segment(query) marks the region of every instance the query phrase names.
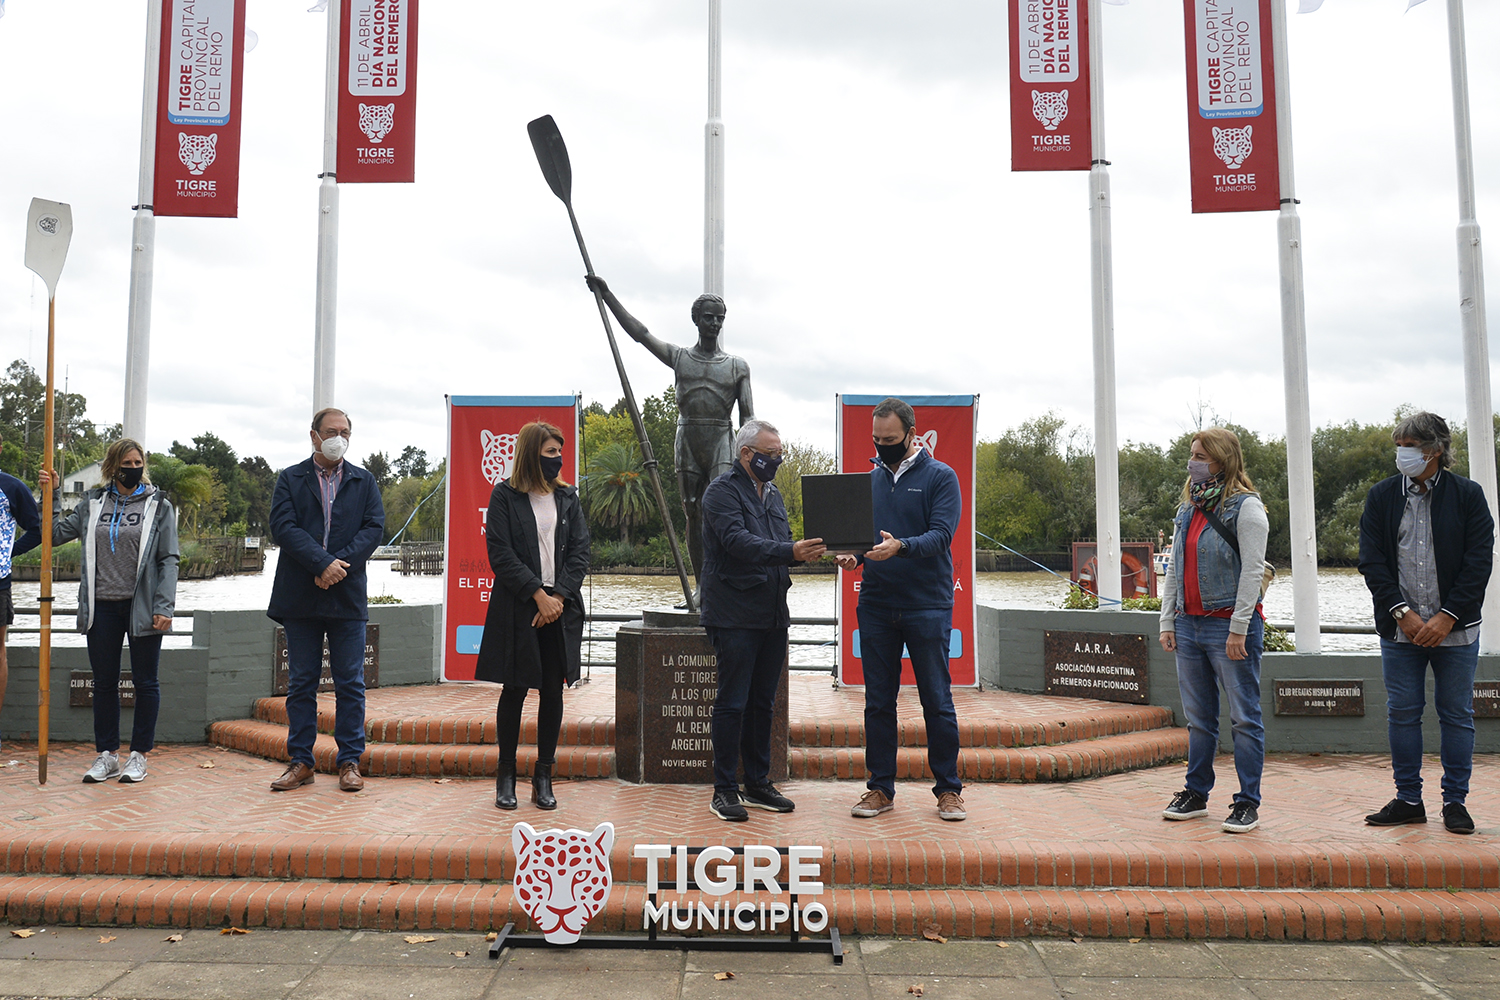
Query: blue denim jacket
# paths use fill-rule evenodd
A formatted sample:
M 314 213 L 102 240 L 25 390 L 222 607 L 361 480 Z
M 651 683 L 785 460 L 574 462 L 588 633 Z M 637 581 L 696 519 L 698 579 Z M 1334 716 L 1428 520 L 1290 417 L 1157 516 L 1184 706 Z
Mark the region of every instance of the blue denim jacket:
M 1205 612 L 1234 607 L 1242 564 L 1240 558 L 1210 522 L 1200 534 L 1196 555 L 1198 582 L 1201 603 Z M 1184 613 L 1186 607 L 1184 578 L 1181 571 L 1186 565 L 1185 560 L 1180 561 L 1179 551 L 1187 542 L 1194 507 L 1188 503 L 1180 507 L 1174 523 L 1174 562 L 1178 562 L 1176 604 L 1178 614 Z M 1237 523 L 1241 506 L 1250 494 L 1241 492 L 1222 502 L 1215 511 L 1228 529 L 1237 536 Z

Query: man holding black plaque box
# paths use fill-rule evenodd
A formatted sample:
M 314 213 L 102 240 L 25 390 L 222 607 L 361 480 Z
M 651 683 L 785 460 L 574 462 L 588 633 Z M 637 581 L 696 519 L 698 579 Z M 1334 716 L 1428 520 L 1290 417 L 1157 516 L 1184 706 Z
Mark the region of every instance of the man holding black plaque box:
M 850 812 L 857 818 L 872 818 L 893 808 L 898 733 L 896 707 L 901 681 L 903 646 L 908 650 L 925 719 L 929 761 L 940 818 L 956 822 L 967 818 L 957 766 L 959 735 L 952 697 L 949 664 L 954 579 L 951 543 L 958 526 L 962 504 L 960 484 L 955 471 L 929 454 L 915 436 L 915 411 L 902 400 L 887 397 L 873 411 L 872 435 L 877 454 L 871 476 L 874 522 L 882 539 L 862 556 L 840 555 L 836 560 L 846 571 L 864 565 L 857 610 L 865 687 L 865 731 L 868 790 Z

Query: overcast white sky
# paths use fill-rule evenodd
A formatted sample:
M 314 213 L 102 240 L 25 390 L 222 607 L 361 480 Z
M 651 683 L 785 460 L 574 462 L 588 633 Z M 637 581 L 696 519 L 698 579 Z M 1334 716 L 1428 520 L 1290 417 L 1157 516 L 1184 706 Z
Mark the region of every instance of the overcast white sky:
M 833 449 L 835 392 L 978 393 L 985 437 L 1053 408 L 1081 426 L 1093 423 L 1086 174 L 1009 172 L 1006 18 L 1001 0 L 725 0 L 723 101 L 727 135 L 727 347 L 750 361 L 758 413 L 795 437 Z M 574 202 L 597 269 L 654 333 L 686 344 L 693 336 L 687 309 L 702 287 L 703 131 L 706 107 L 706 0 L 443 0 L 422 6 L 417 184 L 343 186 L 337 399 L 355 419 L 355 456 L 417 444 L 435 457 L 445 450 L 443 394 L 571 393 L 612 403 L 620 391 L 562 206 L 543 184 L 523 125 L 541 113 L 555 115 L 573 156 Z M 1303 214 L 1313 423 L 1382 419 L 1403 401 L 1463 417 L 1454 233 L 1457 207 L 1444 3 L 1433 0 L 1403 15 L 1405 0 L 1329 0 L 1318 14 L 1289 17 L 1298 189 Z M 279 467 L 304 455 L 311 396 L 317 176 L 320 166 L 325 19 L 305 0 L 250 0 L 248 22 L 261 41 L 246 59 L 240 219 L 158 221 L 148 448 L 209 431 Z M 1120 440 L 1164 442 L 1189 426 L 1196 402 L 1268 435 L 1284 431 L 1274 213 L 1194 216 L 1189 213 L 1182 3 L 1171 0 L 1104 7 L 1106 106 L 1113 182 Z M 0 247 L 0 358 L 45 363 L 46 289 L 21 265 L 26 208 L 34 195 L 72 203 L 76 234 L 58 295 L 59 365 L 101 423 L 121 419 L 131 214 L 137 180 L 145 0 L 9 0 L 0 39 Z M 1500 232 L 1500 3 L 1468 3 L 1479 220 Z M 622 345 L 638 397 L 669 385 L 670 372 L 628 339 Z M 1492 250 L 1487 275 L 1494 296 L 1500 276 Z

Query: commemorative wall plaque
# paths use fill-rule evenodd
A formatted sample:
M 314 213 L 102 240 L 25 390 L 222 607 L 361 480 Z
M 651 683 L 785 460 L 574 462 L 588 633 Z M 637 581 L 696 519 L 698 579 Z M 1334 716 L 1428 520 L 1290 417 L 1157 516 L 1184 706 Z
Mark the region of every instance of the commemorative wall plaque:
M 657 784 L 713 784 L 712 710 L 718 687 L 717 658 L 704 629 L 696 625 L 696 615 L 669 612 L 647 612 L 643 623 L 627 623 L 617 632 L 616 725 L 616 773 L 621 780 Z M 783 667 L 772 725 L 770 780 L 783 781 L 787 775 L 788 675 Z
M 283 627 L 277 626 L 275 630 L 275 647 L 273 659 L 274 679 L 273 694 L 280 696 L 287 695 L 289 686 L 289 671 L 285 631 Z M 364 662 L 364 683 L 367 688 L 379 688 L 379 624 L 367 623 Z M 322 651 L 322 668 L 318 693 L 330 693 L 335 690 L 332 678 L 329 647 L 325 636 Z
M 93 703 L 94 677 L 92 671 L 81 671 L 75 670 L 70 672 L 69 707 L 82 708 L 92 707 Z M 135 704 L 135 692 L 131 671 L 122 671 L 118 687 L 121 708 L 133 708 Z
M 1275 716 L 1336 716 L 1363 717 L 1365 713 L 1364 681 L 1360 679 L 1346 680 L 1311 679 L 1277 679 L 1274 687 Z
M 1500 681 L 1475 681 L 1473 685 L 1473 713 L 1475 717 L 1488 718 L 1500 718 Z
M 1045 694 L 1143 704 L 1148 703 L 1149 685 L 1147 637 L 1143 635 L 1049 631 L 1044 636 L 1044 664 Z

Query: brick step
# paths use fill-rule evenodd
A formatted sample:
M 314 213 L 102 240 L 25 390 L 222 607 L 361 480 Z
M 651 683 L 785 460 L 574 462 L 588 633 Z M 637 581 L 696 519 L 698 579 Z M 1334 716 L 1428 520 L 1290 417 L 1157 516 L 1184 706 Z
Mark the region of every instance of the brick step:
M 1174 726 L 1172 710 L 1154 706 L 1103 706 L 1090 702 L 1075 710 L 1060 710 L 1043 719 L 1016 719 L 1002 714 L 973 717 L 958 714 L 961 747 L 1006 747 L 1049 746 Z M 795 718 L 789 719 L 789 744 L 807 747 L 863 747 L 864 727 L 862 714 L 835 717 Z M 898 724 L 898 745 L 908 747 L 926 747 L 925 721 L 919 716 L 901 718 Z M 1035 697 L 1005 692 L 996 695 L 1011 701 Z M 1061 699 L 1045 698 L 1039 700 L 1053 704 Z
M 496 744 L 496 728 L 493 703 L 486 714 L 469 714 L 454 716 L 398 716 L 375 714 L 367 708 L 365 728 L 368 741 L 398 744 Z M 571 716 L 564 715 L 558 743 L 563 746 L 613 746 L 615 726 L 613 716 Z M 252 718 L 285 727 L 288 723 L 284 696 L 256 699 Z M 537 723 L 534 693 L 523 710 L 520 743 L 535 745 Z M 333 734 L 335 721 L 335 708 L 332 700 L 320 698 L 317 719 L 318 732 Z
M 1107 938 L 1445 942 L 1500 943 L 1500 892 L 1388 891 L 977 889 L 833 889 L 817 896 L 842 934 L 916 935 L 932 924 L 946 937 L 997 939 L 1050 935 Z M 59 876 L 0 876 L 0 917 L 12 925 L 58 924 L 113 926 L 421 930 L 463 931 L 496 929 L 511 921 L 526 930 L 530 922 L 513 898 L 511 886 L 484 883 L 276 882 L 218 879 L 82 879 Z M 640 931 L 645 889 L 638 885 L 618 885 L 588 930 L 595 933 Z M 682 901 L 694 905 L 700 897 L 691 892 Z M 735 895 L 704 901 L 738 900 Z
M 1046 746 L 966 748 L 960 751 L 958 762 L 960 777 L 967 782 L 1035 782 L 1068 781 L 1158 766 L 1187 757 L 1188 729 L 1174 728 L 1131 733 L 1071 743 Z M 789 778 L 863 780 L 868 776 L 862 747 L 795 747 L 789 747 Z M 932 779 L 925 747 L 903 745 L 897 752 L 897 780 Z
M 498 750 L 493 744 L 396 744 L 378 743 L 367 746 L 360 763 L 362 774 L 373 777 L 494 777 L 497 768 Z M 216 746 L 279 761 L 290 760 L 286 750 L 287 728 L 283 725 L 255 720 L 236 720 L 213 723 L 209 729 L 209 742 Z M 607 778 L 614 774 L 614 747 L 559 745 L 553 776 L 563 779 Z M 336 774 L 337 747 L 333 737 L 320 733 L 314 744 L 315 769 L 321 773 Z M 537 754 L 535 745 L 518 746 L 517 769 L 521 776 L 530 776 Z
M 830 886 L 881 891 L 893 889 L 964 889 L 1317 890 L 1493 892 L 1500 889 L 1500 855 L 1485 845 L 1457 839 L 1414 847 L 1392 842 L 1330 848 L 1312 843 L 1256 843 L 1240 837 L 1199 843 L 1162 840 L 1134 844 L 1002 841 L 891 835 L 885 818 L 869 821 L 870 838 L 830 840 L 816 834 L 779 833 L 776 842 L 817 845 L 825 849 L 818 878 Z M 20 834 L 0 838 L 0 872 L 9 875 L 132 878 L 399 881 L 418 883 L 509 881 L 515 873 L 509 830 L 520 820 L 541 828 L 570 823 L 526 806 L 511 814 L 488 808 L 488 787 L 474 790 L 494 832 L 482 835 L 356 835 L 80 833 Z M 611 852 L 611 867 L 619 884 L 644 884 L 648 868 L 623 838 Z M 763 841 L 740 826 L 722 826 L 715 842 L 733 846 Z M 704 844 L 705 838 L 651 833 L 656 842 Z M 676 876 L 665 867 L 661 875 L 665 886 Z

